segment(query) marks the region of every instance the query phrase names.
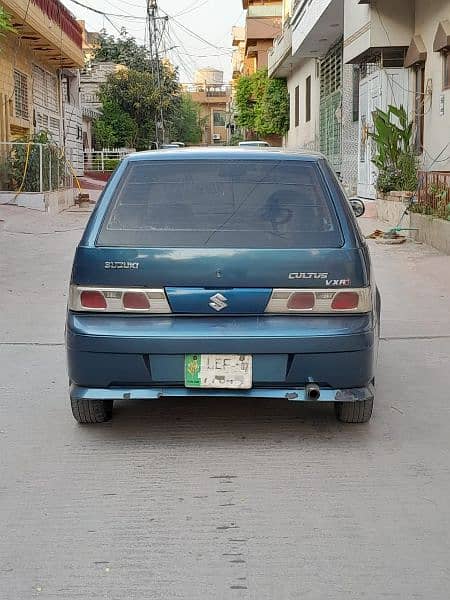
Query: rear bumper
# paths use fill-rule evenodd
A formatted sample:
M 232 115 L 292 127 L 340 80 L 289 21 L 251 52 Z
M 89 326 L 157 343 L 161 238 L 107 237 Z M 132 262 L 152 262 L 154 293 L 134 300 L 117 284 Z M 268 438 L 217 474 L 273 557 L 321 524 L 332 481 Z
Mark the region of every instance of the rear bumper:
M 97 395 L 109 390 L 120 397 L 127 393 L 154 398 L 164 395 L 220 395 L 264 397 L 284 397 L 291 392 L 301 397 L 301 390 L 307 382 L 315 382 L 325 389 L 337 391 L 358 388 L 366 388 L 373 379 L 378 342 L 377 325 L 372 315 L 330 316 L 197 317 L 151 317 L 111 315 L 91 315 L 68 313 L 66 337 L 69 377 L 75 388 Z M 253 390 L 227 393 L 205 390 L 205 394 L 184 389 L 184 354 L 232 353 L 253 355 Z
M 295 402 L 309 401 L 305 388 L 287 389 L 255 388 L 248 390 L 226 390 L 216 389 L 212 390 L 198 389 L 194 390 L 182 387 L 164 388 L 90 388 L 77 386 L 72 383 L 70 391 L 70 398 L 80 400 L 84 399 L 95 400 L 152 400 L 167 397 L 216 397 L 265 398 L 282 399 Z M 320 397 L 314 401 L 327 402 L 352 402 L 373 399 L 374 395 L 374 388 L 371 383 L 362 388 L 340 389 L 321 389 Z

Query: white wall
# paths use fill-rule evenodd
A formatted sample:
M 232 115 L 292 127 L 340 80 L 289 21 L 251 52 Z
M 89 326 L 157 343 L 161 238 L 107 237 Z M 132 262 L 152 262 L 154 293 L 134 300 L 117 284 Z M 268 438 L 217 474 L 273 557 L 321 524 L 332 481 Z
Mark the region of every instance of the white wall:
M 287 81 L 288 89 L 290 96 L 290 128 L 285 140 L 287 148 L 294 149 L 307 148 L 313 150 L 318 149 L 319 143 L 319 119 L 320 91 L 319 80 L 316 76 L 316 59 L 305 59 L 290 75 Z M 311 120 L 307 123 L 305 119 L 306 113 L 306 78 L 311 75 Z M 300 119 L 299 126 L 295 128 L 295 89 L 298 84 L 300 88 Z
M 393 46 L 408 46 L 412 37 L 414 28 L 414 0 L 379 0 L 371 5 L 360 5 L 357 0 L 344 0 L 344 62 L 348 62 L 354 59 L 370 48 L 376 48 Z M 422 4 L 429 6 L 428 0 L 422 0 Z

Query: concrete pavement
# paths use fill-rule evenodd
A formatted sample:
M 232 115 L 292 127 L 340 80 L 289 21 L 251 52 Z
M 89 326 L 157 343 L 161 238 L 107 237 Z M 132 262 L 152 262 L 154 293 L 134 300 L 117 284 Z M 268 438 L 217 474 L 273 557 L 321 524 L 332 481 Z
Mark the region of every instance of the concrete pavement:
M 0 207 L 0 218 L 5 220 L 0 236 L 0 369 L 3 393 L 0 402 L 0 600 L 55 599 L 148 599 L 292 600 L 405 599 L 447 600 L 450 581 L 450 517 L 447 504 L 450 493 L 450 367 L 450 259 L 431 249 L 409 243 L 400 247 L 370 245 L 383 300 L 383 319 L 376 410 L 371 424 L 352 427 L 335 422 L 331 406 L 296 405 L 277 401 L 183 400 L 120 404 L 112 422 L 101 427 L 80 427 L 72 420 L 68 405 L 62 329 L 72 253 L 86 220 L 86 213 L 67 213 L 53 217 L 10 207 Z M 372 219 L 359 220 L 366 233 L 380 226 Z

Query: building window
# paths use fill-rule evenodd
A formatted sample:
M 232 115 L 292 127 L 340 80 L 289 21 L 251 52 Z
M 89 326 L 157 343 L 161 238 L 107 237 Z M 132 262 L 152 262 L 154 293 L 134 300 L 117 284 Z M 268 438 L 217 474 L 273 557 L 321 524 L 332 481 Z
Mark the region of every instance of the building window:
M 352 101 L 352 118 L 353 122 L 359 122 L 359 100 L 360 78 L 360 71 L 359 66 L 355 65 L 353 66 Z
M 443 89 L 450 89 L 450 49 L 448 49 L 442 54 L 443 58 Z
M 425 81 L 425 64 L 417 64 L 415 71 L 415 82 L 414 113 L 415 135 L 415 149 L 417 153 L 422 153 L 424 137 L 424 103 Z
M 27 119 L 29 118 L 28 95 L 28 79 L 27 75 L 17 70 L 14 70 L 14 94 L 15 116 L 20 118 Z
M 300 93 L 299 86 L 296 86 L 295 89 L 294 109 L 294 113 L 295 127 L 299 127 L 299 101 Z
M 221 111 L 214 111 L 213 116 L 213 123 L 215 127 L 225 127 L 226 125 L 226 113 Z
M 305 119 L 307 123 L 311 120 L 311 76 L 308 76 L 306 80 L 306 85 L 305 96 L 306 100 L 305 115 Z

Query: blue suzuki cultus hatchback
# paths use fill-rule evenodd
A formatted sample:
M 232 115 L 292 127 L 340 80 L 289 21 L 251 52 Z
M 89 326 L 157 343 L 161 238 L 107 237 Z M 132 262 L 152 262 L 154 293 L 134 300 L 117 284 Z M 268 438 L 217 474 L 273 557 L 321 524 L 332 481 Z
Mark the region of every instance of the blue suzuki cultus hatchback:
M 97 423 L 111 419 L 114 400 L 131 399 L 149 400 L 171 396 L 227 396 L 334 402 L 337 418 L 344 422 L 361 423 L 370 420 L 374 395 L 374 370 L 378 344 L 380 301 L 371 270 L 369 254 L 349 204 L 323 156 L 270 150 L 195 149 L 140 153 L 128 156 L 112 176 L 90 219 L 76 253 L 72 271 L 66 333 L 71 405 L 74 417 L 79 423 Z

